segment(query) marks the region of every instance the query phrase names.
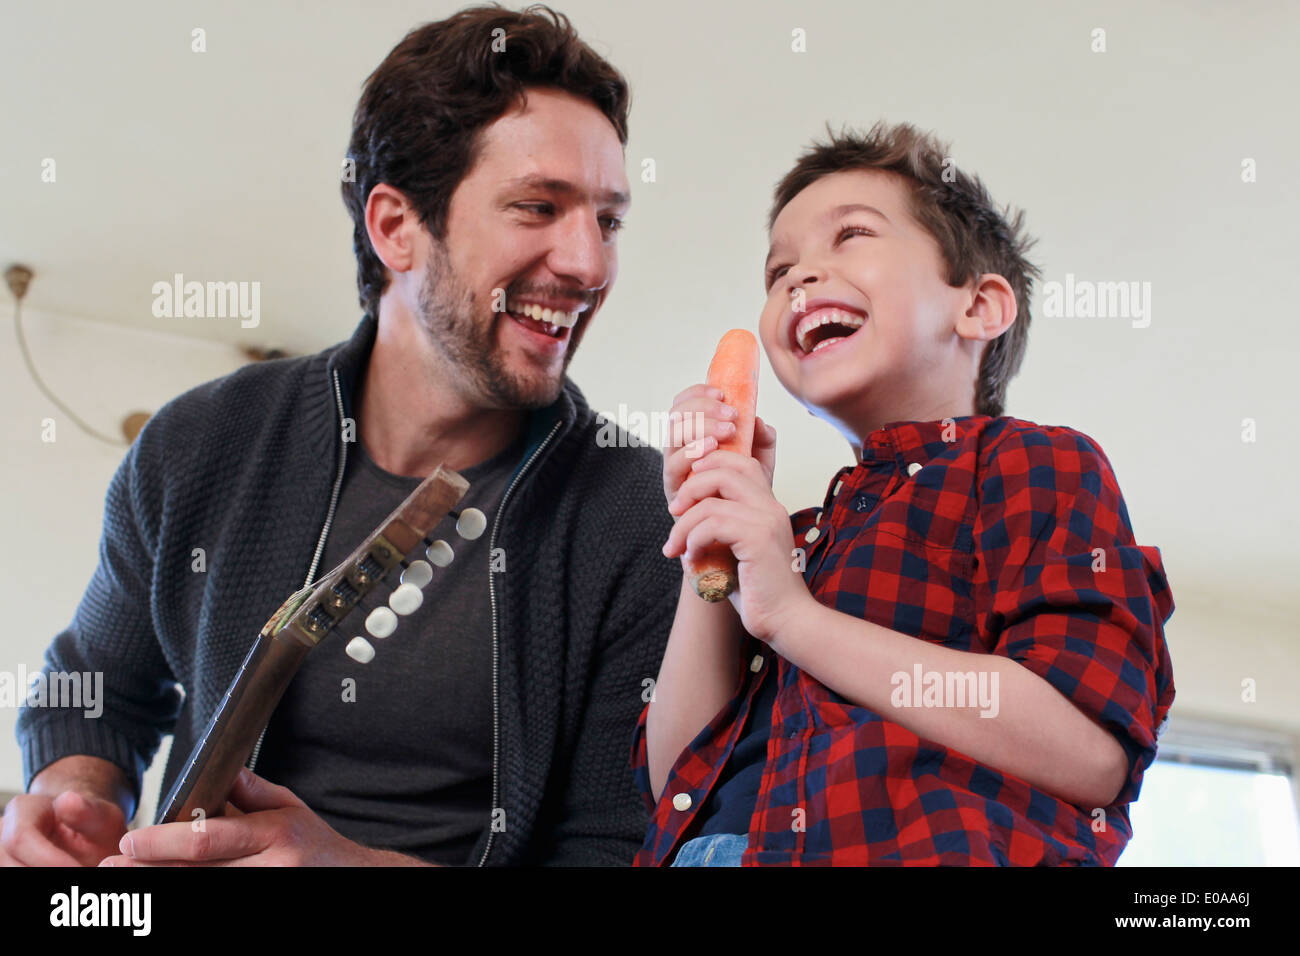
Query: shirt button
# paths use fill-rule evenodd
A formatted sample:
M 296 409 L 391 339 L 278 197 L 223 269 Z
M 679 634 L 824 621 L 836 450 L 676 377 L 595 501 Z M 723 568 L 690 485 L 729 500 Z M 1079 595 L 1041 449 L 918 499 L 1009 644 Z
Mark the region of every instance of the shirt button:
M 689 810 L 692 804 L 691 796 L 687 793 L 683 792 L 673 796 L 673 805 L 676 810 L 681 811 Z
M 909 463 L 907 471 L 909 476 L 915 476 L 922 468 L 922 464 L 914 462 L 910 464 Z
M 810 544 L 816 541 L 820 535 L 820 531 L 818 527 L 815 526 L 808 530 L 805 536 L 805 541 Z
M 750 669 L 752 672 L 756 672 L 760 671 L 763 665 L 763 658 L 761 654 L 759 655 L 755 655 L 750 664 Z

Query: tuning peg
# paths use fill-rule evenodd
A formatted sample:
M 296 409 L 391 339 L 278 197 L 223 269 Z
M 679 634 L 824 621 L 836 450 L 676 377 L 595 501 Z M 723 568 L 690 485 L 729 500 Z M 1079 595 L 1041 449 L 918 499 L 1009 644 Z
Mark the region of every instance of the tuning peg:
M 364 664 L 369 663 L 375 657 L 375 649 L 365 638 L 358 636 L 350 640 L 345 649 L 346 654 L 358 662 Z
M 401 583 L 392 593 L 389 597 L 389 606 L 399 615 L 409 615 L 419 608 L 423 599 L 422 591 L 414 583 Z
M 444 540 L 440 539 L 433 542 L 426 551 L 426 555 L 431 563 L 438 567 L 446 567 L 451 563 L 454 557 L 454 551 Z
M 456 526 L 457 531 L 465 540 L 474 540 L 481 536 L 486 528 L 486 517 L 482 511 L 476 508 L 467 508 L 458 515 Z
M 418 588 L 423 588 L 432 580 L 433 572 L 431 565 L 427 561 L 417 560 L 412 562 L 402 573 L 400 579 L 402 584 L 411 584 Z
M 396 629 L 398 622 L 397 615 L 387 607 L 376 607 L 367 617 L 365 621 L 365 629 L 373 636 L 381 639 L 390 636 Z

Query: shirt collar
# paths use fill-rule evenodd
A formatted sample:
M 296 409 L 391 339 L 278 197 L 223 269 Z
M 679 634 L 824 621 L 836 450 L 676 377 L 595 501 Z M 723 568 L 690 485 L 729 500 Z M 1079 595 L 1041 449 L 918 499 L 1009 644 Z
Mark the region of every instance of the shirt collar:
M 965 432 L 974 425 L 990 418 L 985 415 L 968 415 L 929 421 L 897 421 L 889 422 L 869 434 L 860 448 L 859 459 L 865 465 L 892 463 L 901 468 L 916 464 L 923 466 L 943 454 L 962 439 Z

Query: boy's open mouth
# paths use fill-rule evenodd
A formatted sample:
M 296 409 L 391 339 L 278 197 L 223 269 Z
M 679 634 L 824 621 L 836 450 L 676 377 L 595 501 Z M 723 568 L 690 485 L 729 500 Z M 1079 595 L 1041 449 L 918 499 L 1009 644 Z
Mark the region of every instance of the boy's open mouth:
M 798 350 L 806 354 L 811 354 L 841 341 L 854 333 L 866 324 L 868 317 L 835 307 L 822 307 L 803 316 L 793 327 L 793 338 Z

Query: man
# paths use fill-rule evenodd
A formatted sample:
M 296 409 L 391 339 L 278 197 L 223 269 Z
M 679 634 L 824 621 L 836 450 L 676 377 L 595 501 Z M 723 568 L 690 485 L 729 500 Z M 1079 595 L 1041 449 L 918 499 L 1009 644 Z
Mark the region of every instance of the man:
M 6 808 L 2 863 L 131 865 L 167 862 L 276 864 L 628 864 L 648 823 L 627 765 L 645 679 L 655 674 L 667 637 L 681 570 L 658 550 L 672 523 L 662 506 L 661 456 L 650 448 L 602 448 L 600 424 L 564 371 L 617 276 L 616 233 L 629 201 L 624 165 L 628 92 L 622 77 L 574 35 L 566 18 L 480 6 L 410 32 L 369 79 L 356 112 L 343 193 L 353 220 L 363 318 L 351 341 L 308 358 L 265 362 L 196 388 L 163 407 L 140 435 L 109 486 L 99 567 L 72 623 L 48 651 L 47 671 L 104 671 L 107 702 L 100 721 L 55 708 L 24 709 L 18 727 L 29 791 Z M 166 793 L 261 626 L 284 597 L 330 570 L 439 463 L 462 472 L 472 485 L 462 504 L 484 510 L 490 531 L 477 541 L 457 541 L 455 560 L 438 569 L 421 606 L 364 666 L 343 655 L 341 635 L 310 654 L 269 724 L 230 800 L 243 814 L 123 832 L 162 733 L 176 733 L 163 787 Z M 208 556 L 205 571 L 193 570 L 197 547 Z

